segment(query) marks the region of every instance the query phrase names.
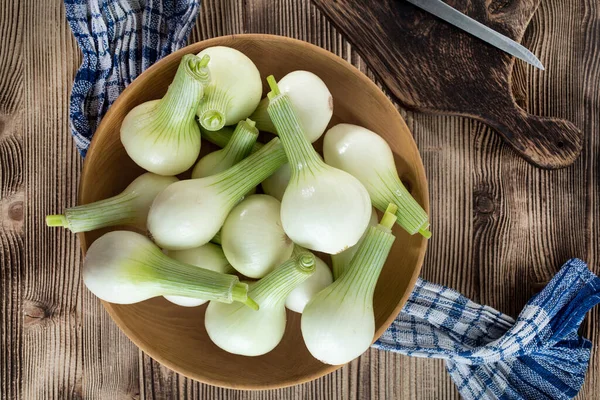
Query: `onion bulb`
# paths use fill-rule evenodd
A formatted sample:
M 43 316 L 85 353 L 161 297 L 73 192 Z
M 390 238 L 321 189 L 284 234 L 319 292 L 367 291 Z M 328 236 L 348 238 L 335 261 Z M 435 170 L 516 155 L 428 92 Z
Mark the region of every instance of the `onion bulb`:
M 395 204 L 398 210 L 396 215 L 398 224 L 411 234 L 419 233 L 427 238 L 431 237 L 431 233 L 428 229 L 429 225 L 428 215 L 410 194 L 399 178 L 392 151 L 386 141 L 379 135 L 365 128 L 349 124 L 338 124 L 327 131 L 324 139 L 323 150 L 326 163 L 343 170 L 351 174 L 361 181 L 368 191 L 374 206 L 381 211 L 384 211 L 389 203 Z
M 73 233 L 90 231 L 104 227 L 120 225 L 130 225 L 144 230 L 146 226 L 146 220 L 151 204 L 158 193 L 174 182 L 179 181 L 176 177 L 161 176 L 148 172 L 138 177 L 119 194 L 110 198 L 91 203 L 65 209 L 64 214 L 50 215 L 46 216 L 46 224 L 53 227 L 60 226 L 67 228 Z
M 208 130 L 215 131 L 226 125 L 233 125 L 250 116 L 259 103 L 262 92 L 262 84 L 259 71 L 251 60 L 241 52 L 232 48 L 222 46 L 208 47 L 199 53 L 199 57 L 209 56 L 211 61 L 209 65 L 211 81 L 205 90 L 205 95 L 197 110 L 198 119 L 201 126 Z
M 291 168 L 291 180 L 282 198 L 281 217 L 284 230 L 293 242 L 308 249 L 333 254 L 339 253 L 357 243 L 367 226 L 371 213 L 370 198 L 364 186 L 352 175 L 324 163 L 304 135 L 302 126 L 287 95 L 280 92 L 274 79 L 271 75 L 268 79 L 271 90 L 268 95 L 269 100 L 268 113 L 279 134 Z
M 219 273 L 183 263 L 170 258 L 145 236 L 129 231 L 112 231 L 95 240 L 87 251 L 83 267 L 83 281 L 90 291 L 104 301 L 120 304 L 133 304 L 154 297 L 167 295 L 203 298 L 227 303 L 240 302 L 256 308 L 256 304 L 247 296 L 248 284 L 240 283 L 238 276 Z
M 167 251 L 167 255 L 177 261 L 187 264 L 213 271 L 225 274 L 235 273 L 233 268 L 227 260 L 220 246 L 210 243 L 208 243 L 197 248 L 175 251 Z M 207 302 L 207 300 L 198 298 L 178 296 L 172 296 L 166 295 L 165 298 L 169 301 L 175 304 L 186 307 L 193 307 L 201 305 Z
M 379 275 L 395 239 L 390 229 L 395 222 L 395 205 L 390 204 L 390 211 L 386 212 L 380 224 L 375 227 L 371 227 L 347 269 L 338 280 L 314 296 L 306 306 L 301 319 L 301 330 L 307 348 L 314 357 L 326 364 L 339 365 L 347 363 L 359 356 L 369 348 L 373 341 L 375 330 L 375 321 L 373 309 L 373 295 Z
M 208 177 L 177 182 L 169 186 L 156 197 L 148 215 L 148 229 L 154 240 L 161 247 L 170 250 L 177 250 L 198 247 L 210 241 L 218 232 L 230 211 L 240 200 L 245 195 L 266 177 L 270 175 L 285 162 L 285 154 L 278 138 L 274 138 L 255 153 L 226 170 L 217 174 Z
M 314 295 L 333 283 L 332 273 L 327 264 L 315 255 L 315 272 L 305 281 L 292 290 L 292 292 L 287 297 L 285 305 L 290 310 L 298 313 L 302 313 L 306 305 Z M 294 255 L 302 251 L 307 251 L 297 246 L 294 249 Z
M 298 70 L 287 74 L 277 83 L 280 91 L 288 95 L 294 109 L 303 129 L 303 132 L 309 142 L 313 143 L 319 139 L 325 131 L 330 121 L 333 114 L 333 99 L 331 94 L 324 82 L 316 75 L 308 71 Z M 257 108 L 252 115 L 251 119 L 255 120 L 259 130 L 277 134 L 277 131 L 270 118 L 267 111 L 269 102 L 268 98 L 264 98 L 259 104 Z
M 199 129 L 195 119 L 195 112 L 203 96 L 205 85 L 209 83 L 210 77 L 207 67 L 209 57 L 199 57 L 192 55 L 185 55 L 182 59 L 174 79 L 163 99 L 150 101 L 137 106 L 128 113 L 121 126 L 120 135 L 124 147 L 127 153 L 135 163 L 146 170 L 160 175 L 171 176 L 184 172 L 192 166 L 198 157 L 201 143 Z
M 271 196 L 259 194 L 247 197 L 230 212 L 226 219 L 221 232 L 221 242 L 224 253 L 231 265 L 240 273 L 251 278 L 261 278 L 290 257 L 295 246 L 283 230 L 280 217 L 280 202 Z
M 278 345 L 284 334 L 286 323 L 285 299 L 292 290 L 311 276 L 315 269 L 315 257 L 309 253 L 304 253 L 288 260 L 257 282 L 250 285 L 248 295 L 259 305 L 259 309 L 255 311 L 242 305 L 233 304 L 229 305 L 211 301 L 208 306 L 205 316 L 205 326 L 211 340 L 220 348 L 230 353 L 248 356 L 258 356 L 268 353 Z

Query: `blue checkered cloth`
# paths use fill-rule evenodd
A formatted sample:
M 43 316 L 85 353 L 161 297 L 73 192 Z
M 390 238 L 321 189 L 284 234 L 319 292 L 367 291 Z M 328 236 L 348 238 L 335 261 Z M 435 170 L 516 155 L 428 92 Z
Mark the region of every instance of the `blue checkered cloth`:
M 83 62 L 76 75 L 70 99 L 70 127 L 78 149 L 84 157 L 93 135 L 103 116 L 125 87 L 156 61 L 186 45 L 188 35 L 194 24 L 200 8 L 200 0 L 64 0 L 67 20 L 83 54 Z
M 447 368 L 463 397 L 470 399 L 564 399 L 574 397 L 581 387 L 589 361 L 591 343 L 577 335 L 577 330 L 587 311 L 600 301 L 600 280 L 590 272 L 581 260 L 570 260 L 545 289 L 530 301 L 516 321 L 492 308 L 474 303 L 453 290 L 419 280 L 404 309 L 392 325 L 373 346 L 377 348 L 414 356 L 446 359 Z M 71 97 L 70 110 L 71 128 L 78 148 L 84 156 L 93 134 L 108 108 L 126 86 L 154 62 L 185 45 L 187 37 L 199 11 L 199 0 L 65 0 L 67 19 L 83 53 L 83 63 L 76 76 Z
M 419 280 L 406 305 L 392 325 L 374 345 L 375 348 L 392 351 L 411 356 L 445 359 L 447 369 L 464 399 L 570 399 L 578 393 L 582 385 L 589 362 L 592 345 L 590 341 L 579 336 L 577 331 L 587 312 L 600 301 L 600 278 L 596 277 L 582 260 L 572 259 L 566 263 L 544 289 L 530 300 L 516 320 L 489 307 L 476 304 L 455 291 L 423 280 Z

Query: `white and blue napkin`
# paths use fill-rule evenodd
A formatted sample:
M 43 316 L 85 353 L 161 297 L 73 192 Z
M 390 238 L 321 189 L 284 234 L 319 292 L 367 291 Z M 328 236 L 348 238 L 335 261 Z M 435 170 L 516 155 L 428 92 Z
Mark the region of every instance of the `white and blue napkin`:
M 575 396 L 582 386 L 590 358 L 591 342 L 579 336 L 577 330 L 587 311 L 600 301 L 600 281 L 581 260 L 573 259 L 566 263 L 545 289 L 532 298 L 516 320 L 489 307 L 476 304 L 453 290 L 421 280 L 417 284 L 405 307 L 392 325 L 375 344 L 376 348 L 413 356 L 445 359 L 448 371 L 462 396 L 467 399 L 569 399 Z M 70 125 L 77 147 L 84 156 L 100 120 L 125 87 L 157 60 L 184 46 L 200 9 L 200 0 L 65 0 L 66 16 L 83 54 L 83 62 L 76 76 L 70 100 Z

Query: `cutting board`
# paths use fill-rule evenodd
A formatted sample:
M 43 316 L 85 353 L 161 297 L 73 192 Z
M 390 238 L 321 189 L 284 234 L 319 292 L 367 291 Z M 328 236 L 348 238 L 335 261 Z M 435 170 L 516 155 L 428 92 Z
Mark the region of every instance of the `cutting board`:
M 349 39 L 378 77 L 404 107 L 417 111 L 464 116 L 484 122 L 500 134 L 513 149 L 529 162 L 540 167 L 550 169 L 562 168 L 573 163 L 581 151 L 583 138 L 582 132 L 571 122 L 560 119 L 531 115 L 517 105 L 511 90 L 511 80 L 514 58 L 421 10 L 404 0 L 312 0 Z M 445 0 L 448 4 L 497 31 L 519 42 L 540 0 Z

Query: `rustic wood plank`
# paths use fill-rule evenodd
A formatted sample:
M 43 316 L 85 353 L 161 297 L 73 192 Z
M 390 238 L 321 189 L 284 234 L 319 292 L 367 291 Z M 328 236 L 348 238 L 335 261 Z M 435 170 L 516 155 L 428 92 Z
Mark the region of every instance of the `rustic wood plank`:
M 0 269 L 0 397 L 17 398 L 21 392 L 22 366 L 22 353 L 21 349 L 23 324 L 22 287 L 24 276 L 23 253 L 23 197 L 24 193 L 22 168 L 23 160 L 22 116 L 23 112 L 23 79 L 22 54 L 24 21 L 23 16 L 23 5 L 3 2 L 0 8 L 0 37 L 2 41 L 0 48 Z
M 73 46 L 67 45 L 69 38 L 62 9 L 55 4 L 29 2 L 24 5 L 25 24 L 23 57 L 26 61 L 24 66 L 24 149 L 25 200 L 24 280 L 22 290 L 24 319 L 22 334 L 22 398 L 58 397 L 65 398 L 81 398 L 82 359 L 80 328 L 81 324 L 79 258 L 80 252 L 75 237 L 61 230 L 48 230 L 43 222 L 44 215 L 66 205 L 74 204 L 80 159 L 76 153 L 67 129 L 68 90 L 73 70 Z

